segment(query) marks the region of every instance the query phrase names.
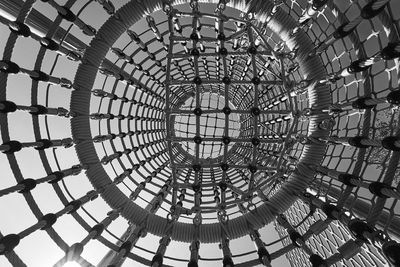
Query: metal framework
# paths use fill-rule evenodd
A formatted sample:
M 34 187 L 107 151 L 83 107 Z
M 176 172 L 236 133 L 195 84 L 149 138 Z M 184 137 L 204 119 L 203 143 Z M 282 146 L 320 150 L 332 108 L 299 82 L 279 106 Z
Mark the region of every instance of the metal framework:
M 63 253 L 53 266 L 62 266 L 70 260 L 85 266 L 120 266 L 134 262 L 152 266 L 208 265 L 209 261 L 226 266 L 274 266 L 274 261 L 284 254 L 292 266 L 400 266 L 400 226 L 398 165 L 400 156 L 399 104 L 400 19 L 394 12 L 400 9 L 400 1 L 300 0 L 283 1 L 273 0 L 175 0 L 123 1 L 117 4 L 109 0 L 68 1 L 0 0 L 0 22 L 8 28 L 0 60 L 0 126 L 2 141 L 0 149 L 10 166 L 4 170 L 12 176 L 11 182 L 0 183 L 0 200 L 9 205 L 8 214 L 18 213 L 8 195 L 22 194 L 37 222 L 18 232 L 4 231 L 0 223 L 0 260 L 3 254 L 12 266 L 26 266 L 30 254 L 17 249 L 38 230 L 43 230 Z M 59 219 L 68 215 L 88 234 L 71 244 L 66 235 L 56 230 Z M 49 206 L 42 207 L 35 192 L 46 187 L 62 207 L 47 213 Z M 85 253 L 94 238 L 109 251 L 94 263 L 86 259 Z M 234 254 L 230 241 L 250 238 L 256 249 Z M 211 259 L 202 254 L 201 244 L 218 244 L 223 256 Z M 188 243 L 190 256 L 185 259 L 167 249 L 178 242 Z M 261 240 L 269 223 L 274 224 L 280 238 L 276 240 Z M 40 170 L 25 171 L 31 163 L 20 155 L 28 154 L 41 163 Z M 32 68 L 28 59 L 20 56 L 29 45 L 37 52 Z M 15 124 L 28 118 L 32 125 L 15 134 Z M 13 86 L 28 86 L 27 95 L 15 95 Z M 151 240 L 147 233 L 158 236 L 158 244 L 142 245 L 141 240 Z M 73 186 L 69 178 L 75 174 L 82 184 Z M 281 247 L 273 252 L 270 247 L 279 242 Z

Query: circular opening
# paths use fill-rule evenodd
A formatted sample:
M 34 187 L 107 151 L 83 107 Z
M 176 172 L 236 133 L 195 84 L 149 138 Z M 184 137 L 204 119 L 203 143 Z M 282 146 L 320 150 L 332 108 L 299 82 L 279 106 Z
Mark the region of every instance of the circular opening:
M 115 188 L 118 197 L 102 195 L 112 207 L 121 198 L 134 200 L 126 203 L 139 214 L 148 214 L 144 206 L 150 207 L 152 213 L 146 219 L 158 224 L 168 216 L 169 211 L 175 211 L 177 206 L 194 213 L 180 215 L 178 224 L 191 224 L 199 213 L 206 229 L 219 229 L 220 214 L 226 214 L 235 229 L 245 229 L 245 220 L 236 218 L 244 215 L 238 202 L 249 211 L 256 207 L 264 211 L 263 222 L 271 221 L 273 214 L 254 190 L 259 186 L 256 176 L 267 171 L 284 168 L 287 161 L 284 156 L 285 142 L 290 140 L 296 117 L 286 120 L 293 111 L 292 100 L 282 79 L 291 84 L 297 84 L 303 76 L 300 68 L 291 72 L 286 67 L 296 60 L 286 56 L 277 61 L 272 50 L 287 55 L 296 43 L 297 39 L 285 46 L 277 34 L 268 29 L 262 30 L 257 23 L 245 29 L 239 15 L 221 25 L 212 8 L 199 19 L 200 26 L 193 27 L 193 14 L 185 13 L 177 19 L 160 22 L 158 28 L 165 42 L 155 37 L 153 30 L 142 31 L 132 18 L 129 23 L 138 32 L 127 31 L 131 41 L 127 45 L 125 38 L 120 38 L 124 45 L 112 44 L 125 54 L 110 52 L 108 56 L 117 56 L 124 61 L 123 70 L 133 75 L 121 77 L 120 70 L 112 66 L 101 74 L 108 76 L 105 84 L 113 83 L 112 93 L 104 96 L 110 99 L 107 111 L 101 109 L 98 118 L 112 135 L 104 135 L 101 130 L 101 138 L 111 138 L 111 150 L 102 157 L 104 168 L 110 172 L 108 176 L 88 173 L 89 178 L 97 188 L 113 177 L 124 177 L 114 168 L 119 162 L 124 169 L 132 168 L 132 174 Z M 110 34 L 109 43 L 126 34 L 110 21 L 103 29 Z M 96 39 L 86 53 L 87 57 L 107 53 L 103 43 Z M 297 196 L 292 194 L 285 202 L 280 201 L 281 194 L 273 195 L 269 201 L 284 210 Z M 127 96 L 130 108 L 114 110 L 114 103 L 125 103 L 123 97 Z M 114 79 L 121 81 L 122 77 L 129 86 L 122 92 L 115 84 Z M 299 100 L 295 108 L 301 110 L 313 100 Z M 123 139 L 119 133 L 127 120 L 128 124 L 126 134 L 130 141 Z M 141 216 L 124 214 L 135 226 Z M 171 236 L 179 240 L 189 240 L 187 233 L 179 230 L 182 236 Z M 125 7 L 129 11 L 136 10 L 137 5 L 130 1 Z M 202 238 L 208 242 L 218 242 L 218 236 Z M 201 35 L 197 41 L 190 39 L 194 31 Z M 257 46 L 257 54 L 249 53 L 249 46 Z M 224 42 L 218 37 L 222 29 L 227 38 Z M 241 236 L 247 231 L 232 232 L 234 238 Z M 86 150 L 77 148 L 79 155 L 88 155 Z M 149 226 L 149 233 L 161 234 L 153 227 Z M 166 40 L 170 40 L 171 50 L 166 44 Z M 85 79 L 75 78 L 80 81 L 86 81 L 87 76 L 85 72 Z M 171 21 L 175 28 L 167 27 Z M 302 129 L 306 130 L 308 125 L 302 124 Z M 84 163 L 90 159 L 82 158 Z M 223 48 L 228 50 L 221 54 Z M 194 54 L 193 49 L 200 50 Z M 172 187 L 179 190 L 168 190 Z
M 200 95 L 199 100 L 199 106 L 203 113 L 199 117 L 198 129 L 196 129 L 196 125 L 197 116 L 192 112 L 188 114 L 187 112 L 193 111 L 196 107 L 196 96 L 191 94 L 180 108 L 183 113 L 175 115 L 174 127 L 173 131 L 176 137 L 193 139 L 196 135 L 202 138 L 199 149 L 199 158 L 204 160 L 217 158 L 224 154 L 224 145 L 222 142 L 222 136 L 228 136 L 231 138 L 238 138 L 240 131 L 240 117 L 238 113 L 230 113 L 227 117 L 222 111 L 225 106 L 229 106 L 230 109 L 234 111 L 236 108 L 233 104 L 222 95 L 215 92 L 205 92 Z M 195 155 L 195 149 L 196 143 L 192 141 L 181 141 L 182 148 L 190 155 Z M 228 152 L 232 145 L 228 144 Z

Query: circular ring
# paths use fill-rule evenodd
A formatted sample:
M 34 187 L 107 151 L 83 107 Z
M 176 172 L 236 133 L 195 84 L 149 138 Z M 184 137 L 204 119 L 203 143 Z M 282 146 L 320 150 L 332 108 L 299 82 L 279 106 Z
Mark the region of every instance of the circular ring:
M 89 114 L 89 105 L 82 105 L 82 103 L 90 103 L 91 91 L 97 74 L 97 70 L 112 44 L 132 25 L 138 21 L 147 11 L 155 12 L 156 8 L 151 1 L 144 1 L 139 6 L 135 1 L 131 1 L 117 11 L 100 29 L 87 50 L 78 69 L 74 83 L 76 90 L 72 92 L 71 103 L 71 111 L 77 114 Z M 294 19 L 287 16 L 285 12 L 278 9 L 274 16 L 269 20 L 268 25 L 272 31 L 279 35 L 289 48 L 293 48 L 301 44 L 298 51 L 299 64 L 304 74 L 322 78 L 326 76 L 325 70 L 320 60 L 316 57 L 311 60 L 304 56 L 311 53 L 312 42 L 305 33 L 300 32 L 293 38 L 289 38 L 289 33 L 296 25 Z M 101 192 L 102 198 L 113 208 L 125 205 L 122 216 L 136 225 L 141 223 L 141 218 L 147 218 L 147 226 L 150 233 L 157 235 L 163 235 L 164 226 L 168 223 L 166 219 L 150 213 L 131 201 L 114 185 L 110 185 Z M 270 207 L 275 207 L 278 212 L 282 212 L 289 208 L 297 198 L 296 193 L 301 191 L 308 186 L 308 180 L 303 178 L 314 176 L 311 172 L 301 176 L 294 172 L 283 187 L 289 190 L 280 190 L 270 199 L 268 204 L 263 204 L 258 207 L 261 221 L 264 226 L 274 219 L 274 215 Z M 112 182 L 99 162 L 93 143 L 76 144 L 76 150 L 81 163 L 88 165 L 87 176 L 95 188 L 99 189 Z M 316 107 L 328 105 L 331 101 L 328 85 L 320 85 L 309 90 L 310 104 Z M 72 133 L 75 140 L 91 138 L 89 118 L 81 117 L 72 119 Z M 325 145 L 307 144 L 305 151 L 300 161 L 306 162 L 320 162 L 325 152 Z M 237 238 L 247 234 L 246 226 L 251 217 L 246 214 L 241 217 L 230 220 L 231 229 L 236 229 L 230 233 L 231 238 Z M 193 225 L 188 227 L 186 223 L 176 222 L 171 238 L 179 241 L 190 242 Z M 218 242 L 219 236 L 210 236 L 205 233 L 219 229 L 219 223 L 199 225 L 204 230 L 200 232 L 199 238 L 200 242 Z M 259 7 L 259 15 L 266 14 L 273 8 L 273 2 L 266 0 L 258 0 L 250 2 L 249 11 L 254 7 Z M 317 130 L 319 136 L 327 136 L 327 132 L 316 127 L 317 122 L 327 118 L 324 114 L 319 114 L 310 119 L 309 128 L 310 136 Z M 125 27 L 120 27 L 122 22 Z M 308 154 L 307 151 L 314 151 Z

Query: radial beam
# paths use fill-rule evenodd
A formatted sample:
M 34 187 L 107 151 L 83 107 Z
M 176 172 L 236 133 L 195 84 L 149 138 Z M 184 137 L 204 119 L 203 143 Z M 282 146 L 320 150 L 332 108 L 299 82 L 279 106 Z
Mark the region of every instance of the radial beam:
M 49 25 L 53 25 L 53 21 L 48 18 L 36 10 L 32 9 L 26 21 L 27 26 L 28 26 L 40 36 L 44 37 L 49 29 Z M 61 42 L 70 49 L 78 52 L 83 51 L 87 48 L 86 44 L 72 34 L 67 34 L 67 31 L 61 27 L 58 27 L 53 38 L 57 43 Z M 0 0 L 0 9 L 12 17 L 16 18 L 18 15 L 24 3 L 22 0 L 15 0 L 11 1 L 7 0 Z M 119 73 L 125 77 L 130 77 L 131 75 L 117 67 L 114 63 L 105 58 L 102 63 L 101 69 L 102 68 L 115 71 Z M 138 81 L 135 80 L 136 83 L 142 87 L 149 90 L 151 89 Z
M 30 28 L 35 30 L 40 33 L 44 36 L 48 29 L 50 25 L 54 22 L 36 10 L 32 9 L 26 21 L 26 23 Z M 17 17 L 24 3 L 24 0 L 0 0 L 0 10 L 1 10 L 15 18 Z M 70 34 L 68 34 L 63 42 L 71 48 L 75 50 L 82 50 L 86 48 L 86 44 L 81 41 L 76 37 Z M 55 31 L 54 38 L 56 42 L 60 42 L 64 37 L 66 33 L 66 30 L 60 27 Z

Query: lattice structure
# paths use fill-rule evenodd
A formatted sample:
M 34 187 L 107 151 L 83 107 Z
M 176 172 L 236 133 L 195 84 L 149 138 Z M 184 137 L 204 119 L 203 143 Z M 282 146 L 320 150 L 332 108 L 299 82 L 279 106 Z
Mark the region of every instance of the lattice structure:
M 0 183 L 1 215 L 23 219 L 14 224 L 8 217 L 0 225 L 0 259 L 14 266 L 31 266 L 33 253 L 48 253 L 51 266 L 62 266 L 75 262 L 82 266 L 125 266 L 140 264 L 151 266 L 282 266 L 280 259 L 285 256 L 292 266 L 400 266 L 399 172 L 400 142 L 399 117 L 400 93 L 399 84 L 400 32 L 399 1 L 395 0 L 279 0 L 151 0 L 147 1 L 73 0 L 0 0 L 2 40 L 0 67 L 0 116 L 3 159 L 1 167 L 8 178 Z M 275 225 L 278 237 L 271 238 L 271 224 Z M 29 242 L 49 243 L 41 248 Z M 33 216 L 22 211 L 28 207 Z M 215 250 L 220 250 L 220 256 L 214 257 Z M 247 248 L 252 242 L 256 249 Z

